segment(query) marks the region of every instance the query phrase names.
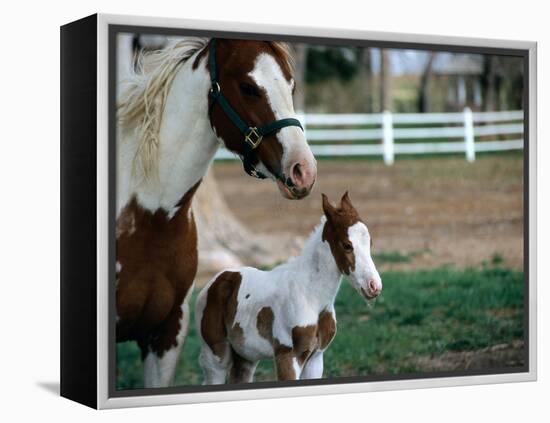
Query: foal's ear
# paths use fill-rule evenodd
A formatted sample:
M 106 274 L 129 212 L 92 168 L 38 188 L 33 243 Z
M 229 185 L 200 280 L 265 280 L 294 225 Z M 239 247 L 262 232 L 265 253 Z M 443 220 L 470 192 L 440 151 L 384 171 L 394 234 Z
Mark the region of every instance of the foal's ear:
M 326 217 L 329 219 L 331 218 L 335 211 L 335 209 L 330 203 L 327 196 L 323 193 L 322 194 L 322 203 L 323 211 Z
M 341 200 L 341 207 L 345 209 L 352 209 L 353 207 L 353 206 L 349 197 L 349 194 L 347 190 L 342 197 Z

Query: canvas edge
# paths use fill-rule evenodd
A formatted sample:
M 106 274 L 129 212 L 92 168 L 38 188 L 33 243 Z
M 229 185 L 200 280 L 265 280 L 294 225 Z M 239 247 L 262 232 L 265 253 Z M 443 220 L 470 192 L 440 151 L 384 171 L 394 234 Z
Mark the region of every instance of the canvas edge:
M 97 409 L 107 408 L 109 403 L 108 393 L 109 365 L 109 326 L 108 322 L 109 312 L 109 292 L 108 288 L 109 276 L 108 219 L 109 181 L 108 116 L 109 110 L 108 103 L 108 31 L 109 19 L 107 15 L 97 14 L 97 21 L 97 144 L 97 279 L 97 388 Z
M 537 350 L 538 346 L 537 339 L 537 260 L 538 255 L 537 246 L 537 174 L 538 170 L 537 141 L 538 131 L 537 122 L 537 42 L 531 42 L 528 48 L 529 54 L 528 58 L 529 66 L 529 167 L 528 171 L 529 175 L 529 227 L 528 231 L 529 237 L 529 349 L 529 373 L 533 381 L 537 380 Z
M 97 74 L 98 82 L 97 105 L 97 266 L 98 281 L 97 292 L 97 407 L 101 409 L 161 405 L 274 398 L 427 388 L 533 381 L 537 380 L 537 342 L 536 259 L 537 253 L 536 230 L 537 225 L 536 196 L 537 157 L 536 153 L 537 125 L 536 75 L 537 43 L 532 41 L 523 41 L 382 32 L 376 32 L 342 29 L 274 25 L 136 16 L 98 14 L 97 25 L 98 47 Z M 425 44 L 439 44 L 476 47 L 522 49 L 529 53 L 529 185 L 529 372 L 468 376 L 326 385 L 188 393 L 109 398 L 109 372 L 108 278 L 109 271 L 108 242 L 108 177 L 108 29 L 109 25 L 125 25 L 229 31 L 332 38 L 357 39 L 366 39 L 378 41 L 404 41 Z
M 97 283 L 96 271 L 96 155 L 96 106 L 97 80 L 96 75 L 97 15 L 93 14 L 60 27 L 60 195 L 60 251 L 59 356 L 60 396 L 93 408 L 97 405 L 97 380 L 96 319 L 97 305 L 95 299 Z

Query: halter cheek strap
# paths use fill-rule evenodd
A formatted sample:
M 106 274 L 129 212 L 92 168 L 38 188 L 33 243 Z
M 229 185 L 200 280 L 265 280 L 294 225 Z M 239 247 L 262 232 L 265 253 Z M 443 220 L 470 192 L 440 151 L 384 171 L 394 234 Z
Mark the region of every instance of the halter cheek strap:
M 274 133 L 285 127 L 292 126 L 296 126 L 303 130 L 303 128 L 299 120 L 292 118 L 287 118 L 273 121 L 258 127 L 248 125 L 228 102 L 226 98 L 222 93 L 218 78 L 218 70 L 216 62 L 216 39 L 212 39 L 209 50 L 209 69 L 211 81 L 211 88 L 209 92 L 210 105 L 209 106 L 209 115 L 212 126 L 211 116 L 213 108 L 216 104 L 220 106 L 223 111 L 236 128 L 243 134 L 243 151 L 241 159 L 243 163 L 243 167 L 246 173 L 260 179 L 266 179 L 265 175 L 256 169 L 253 163 L 256 159 L 256 150 L 262 141 L 264 136 Z M 284 178 L 284 175 L 274 175 L 285 184 L 292 188 L 292 183 L 289 178 Z

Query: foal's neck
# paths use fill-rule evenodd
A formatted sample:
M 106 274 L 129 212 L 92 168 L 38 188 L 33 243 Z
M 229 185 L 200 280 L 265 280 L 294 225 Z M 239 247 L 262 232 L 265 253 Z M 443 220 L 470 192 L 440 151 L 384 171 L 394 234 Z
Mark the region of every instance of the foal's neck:
M 304 288 L 308 291 L 307 297 L 312 304 L 318 306 L 321 310 L 333 304 L 339 288 L 341 280 L 341 273 L 337 266 L 329 245 L 327 241 L 323 241 L 322 236 L 325 221 L 324 216 L 321 221 L 307 241 L 301 254 L 294 262 L 301 272 L 308 272 L 299 283 L 303 283 Z
M 207 95 L 210 84 L 209 74 L 202 62 L 196 69 L 191 68 L 196 56 L 193 56 L 181 65 L 169 89 L 160 127 L 157 173 L 149 178 L 144 178 L 129 161 L 134 160 L 136 154 L 119 154 L 121 160 L 127 160 L 119 164 L 120 173 L 119 178 L 119 208 L 123 206 L 135 195 L 140 205 L 152 211 L 162 208 L 170 213 L 180 200 L 206 173 L 219 146 L 219 143 L 209 123 Z

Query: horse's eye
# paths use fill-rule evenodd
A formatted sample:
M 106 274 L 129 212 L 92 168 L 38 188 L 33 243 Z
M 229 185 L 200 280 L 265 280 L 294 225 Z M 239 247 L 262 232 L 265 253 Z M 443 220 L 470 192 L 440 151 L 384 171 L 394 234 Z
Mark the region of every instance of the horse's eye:
M 342 241 L 342 246 L 344 250 L 344 251 L 348 252 L 352 252 L 353 250 L 353 246 L 351 242 L 345 241 L 343 243 Z
M 261 97 L 261 95 L 257 87 L 251 84 L 243 82 L 244 83 L 240 83 L 240 89 L 243 94 L 247 96 L 256 97 Z

